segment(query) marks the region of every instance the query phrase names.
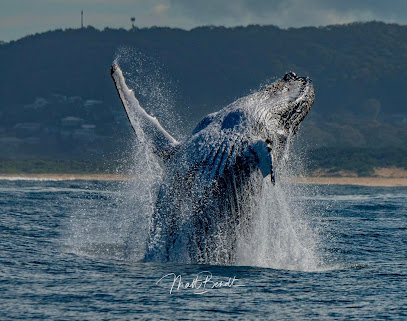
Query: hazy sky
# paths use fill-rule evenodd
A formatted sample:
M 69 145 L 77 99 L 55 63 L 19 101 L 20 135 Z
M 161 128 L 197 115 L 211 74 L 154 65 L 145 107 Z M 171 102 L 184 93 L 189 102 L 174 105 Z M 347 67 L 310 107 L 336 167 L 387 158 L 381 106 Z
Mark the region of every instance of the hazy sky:
M 0 40 L 6 41 L 18 39 L 26 35 L 61 28 L 80 28 L 80 11 L 84 10 L 84 26 L 91 25 L 100 29 L 106 27 L 129 29 L 131 25 L 130 17 L 135 16 L 137 27 L 148 27 L 154 25 L 176 27 L 188 29 L 202 25 L 221 25 L 230 26 L 254 24 L 272 24 L 283 28 L 307 26 L 319 26 L 359 21 L 377 20 L 402 24 L 407 24 L 407 0 L 254 0 L 0 0 Z

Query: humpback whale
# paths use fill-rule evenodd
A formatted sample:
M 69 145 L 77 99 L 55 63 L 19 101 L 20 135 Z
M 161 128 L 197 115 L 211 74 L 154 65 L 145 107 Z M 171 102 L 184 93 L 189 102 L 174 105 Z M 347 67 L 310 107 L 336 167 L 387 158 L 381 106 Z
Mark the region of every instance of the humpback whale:
M 180 143 L 164 129 L 156 118 L 148 114 L 140 105 L 132 90 L 127 87 L 121 68 L 116 64 L 112 64 L 111 75 L 130 122 L 134 129 L 141 128 L 150 142 L 152 150 L 161 161 L 164 171 L 163 179 L 157 192 L 155 205 L 151 216 L 144 261 L 231 265 L 236 262 L 238 242 L 254 232 L 252 222 L 253 210 L 256 206 L 256 198 L 261 192 L 263 179 L 270 179 L 273 184 L 278 184 L 278 169 L 285 161 L 291 138 L 297 131 L 300 124 L 311 108 L 314 98 L 313 82 L 307 77 L 299 77 L 292 71 L 265 89 L 239 99 L 222 109 L 203 118 L 186 140 Z

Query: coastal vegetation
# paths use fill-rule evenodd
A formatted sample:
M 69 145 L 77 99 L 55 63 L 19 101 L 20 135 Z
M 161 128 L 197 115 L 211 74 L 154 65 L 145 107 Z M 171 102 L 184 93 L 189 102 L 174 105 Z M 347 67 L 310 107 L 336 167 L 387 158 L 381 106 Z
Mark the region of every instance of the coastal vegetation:
M 103 30 L 92 28 L 57 30 L 29 36 L 0 45 L 0 67 L 4 76 L 0 78 L 0 144 L 1 172 L 95 172 L 109 170 L 122 161 L 126 150 L 131 150 L 134 137 L 109 76 L 110 64 L 117 58 L 143 105 L 149 113 L 153 114 L 177 137 L 186 137 L 202 117 L 221 108 L 237 98 L 267 85 L 292 70 L 313 79 L 316 95 L 315 104 L 302 125 L 299 134 L 310 160 L 307 168 L 311 171 L 317 168 L 352 170 L 362 175 L 369 175 L 375 167 L 390 166 L 405 168 L 407 163 L 407 91 L 407 41 L 407 26 L 377 22 L 333 26 L 281 29 L 274 26 L 252 26 L 229 28 L 208 26 L 187 30 L 164 28 L 152 28 L 128 30 L 107 28 Z M 105 167 L 100 160 L 111 159 Z
M 336 174 L 342 171 L 352 172 L 360 176 L 371 176 L 376 168 L 383 168 L 394 167 L 402 169 L 407 169 L 407 150 L 394 148 L 377 148 L 373 149 L 361 148 L 320 148 L 309 152 L 309 160 L 307 170 L 311 172 L 319 170 L 327 170 L 325 174 Z

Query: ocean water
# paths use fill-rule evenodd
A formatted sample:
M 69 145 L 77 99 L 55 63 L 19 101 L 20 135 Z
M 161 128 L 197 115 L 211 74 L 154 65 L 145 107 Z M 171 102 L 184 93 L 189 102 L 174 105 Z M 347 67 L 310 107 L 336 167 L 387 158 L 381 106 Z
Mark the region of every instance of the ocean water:
M 284 190 L 297 190 L 288 199 L 288 209 L 301 209 L 301 220 L 291 220 L 292 226 L 285 227 L 274 220 L 274 229 L 285 228 L 287 232 L 269 231 L 254 239 L 256 244 L 266 237 L 270 247 L 253 246 L 253 261 L 246 252 L 245 265 L 235 266 L 221 266 L 145 263 L 141 262 L 148 221 L 149 202 L 139 202 L 149 198 L 148 192 L 133 182 L 0 180 L 0 320 L 18 319 L 65 320 L 168 319 L 254 320 L 258 319 L 297 320 L 321 319 L 326 320 L 407 320 L 407 188 L 397 187 L 390 188 L 347 186 L 302 186 L 290 187 Z M 299 257 L 284 255 L 310 243 L 308 239 L 317 240 L 312 252 L 317 263 L 304 265 L 298 264 Z M 303 223 L 309 227 L 300 234 L 296 233 L 297 241 L 280 244 L 289 230 L 296 230 Z M 267 251 L 275 252 L 267 256 Z

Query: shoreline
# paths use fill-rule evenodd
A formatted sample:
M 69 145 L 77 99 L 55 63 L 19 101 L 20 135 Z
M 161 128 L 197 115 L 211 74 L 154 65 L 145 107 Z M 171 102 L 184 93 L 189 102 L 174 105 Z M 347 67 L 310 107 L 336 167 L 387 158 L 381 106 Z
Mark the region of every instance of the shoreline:
M 62 174 L 48 173 L 36 174 L 32 174 L 21 173 L 17 174 L 0 174 L 0 180 L 22 180 L 55 181 L 88 180 L 111 181 L 118 181 L 129 180 L 132 178 L 124 175 L 114 174 Z
M 407 177 L 383 177 L 375 176 L 369 177 L 339 176 L 335 177 L 321 176 L 310 176 L 308 177 L 294 177 L 288 180 L 290 182 L 300 184 L 332 185 L 351 185 L 385 187 L 400 187 L 407 186 Z M 44 174 L 22 174 L 0 174 L 0 180 L 5 180 L 16 181 L 20 180 L 47 181 L 63 181 L 86 180 L 111 181 L 122 181 L 134 179 L 136 178 L 130 176 L 115 174 L 54 174 L 50 173 Z
M 396 177 L 339 177 L 326 177 L 323 176 L 319 177 L 297 177 L 292 179 L 293 183 L 303 184 L 326 185 L 351 185 L 358 186 L 381 187 L 407 187 L 407 178 L 403 177 L 400 178 Z

